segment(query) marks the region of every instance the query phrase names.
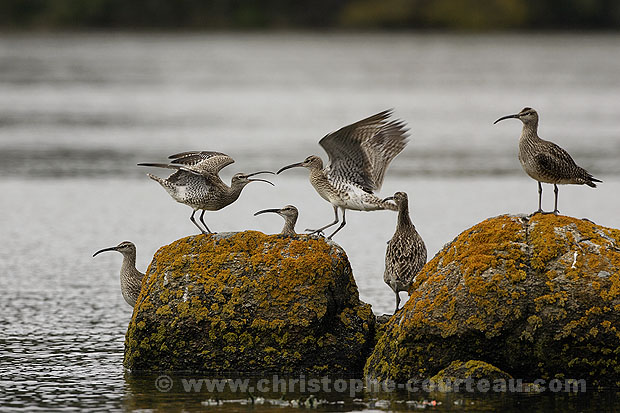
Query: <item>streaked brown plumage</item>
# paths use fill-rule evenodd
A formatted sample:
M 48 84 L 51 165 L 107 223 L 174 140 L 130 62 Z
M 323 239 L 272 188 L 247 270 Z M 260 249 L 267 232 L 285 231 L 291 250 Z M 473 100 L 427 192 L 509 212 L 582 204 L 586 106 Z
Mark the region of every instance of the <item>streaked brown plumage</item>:
M 237 173 L 232 177 L 230 188 L 219 177 L 220 170 L 234 162 L 232 158 L 220 152 L 204 151 L 176 153 L 168 158 L 172 160 L 170 164 L 156 163 L 140 163 L 139 166 L 146 166 L 172 169 L 176 171 L 165 179 L 150 174 L 146 174 L 161 185 L 170 195 L 177 202 L 190 206 L 193 210 L 189 220 L 204 234 L 211 233 L 203 218 L 206 210 L 212 211 L 219 210 L 235 202 L 239 197 L 244 187 L 251 182 L 261 181 L 274 185 L 269 181 L 262 179 L 248 179 L 252 176 L 263 173 L 274 173 L 269 171 L 262 171 L 249 174 Z M 195 220 L 194 215 L 198 209 L 202 211 L 199 218 L 205 229 L 201 228 Z
M 523 169 L 529 176 L 538 182 L 539 203 L 537 212 L 542 213 L 542 182 L 554 184 L 555 204 L 553 213 L 558 214 L 558 184 L 584 184 L 596 188 L 595 182 L 601 182 L 575 163 L 569 153 L 554 143 L 540 138 L 537 133 L 539 118 L 537 113 L 534 109 L 526 107 L 517 114 L 504 116 L 496 120 L 494 124 L 506 119 L 516 118 L 522 121 L 523 126 L 519 142 L 519 159 Z
M 395 313 L 398 311 L 400 302 L 399 292 L 408 290 L 418 273 L 426 263 L 427 253 L 425 243 L 417 231 L 409 216 L 408 201 L 408 197 L 406 193 L 402 192 L 396 192 L 393 197 L 386 198 L 386 200 L 394 200 L 398 208 L 398 216 L 396 230 L 386 249 L 385 262 L 384 280 L 392 289 L 396 296 L 396 302 Z
M 333 222 L 315 230 L 307 230 L 317 233 L 339 223 L 338 209 L 342 209 L 342 224 L 327 238 L 331 238 L 346 225 L 346 209 L 365 211 L 388 209 L 397 210 L 396 206 L 377 197 L 373 192 L 380 189 L 389 163 L 406 147 L 408 134 L 405 123 L 398 120 L 388 121 L 393 111 L 386 110 L 342 128 L 325 136 L 319 142 L 328 154 L 330 162 L 325 168 L 320 157 L 313 155 L 307 157 L 304 161 L 283 167 L 277 173 L 293 167 L 304 167 L 310 169 L 310 182 L 321 197 L 331 203 L 334 210 L 335 218 Z
M 285 221 L 284 226 L 280 234 L 287 236 L 293 236 L 297 235 L 294 228 L 298 217 L 298 211 L 296 207 L 292 205 L 287 205 L 282 208 L 278 209 L 267 209 L 256 212 L 254 215 L 255 216 L 265 213 L 275 213 L 283 217 Z
M 93 254 L 93 258 L 101 252 L 112 251 L 120 252 L 123 256 L 123 261 L 121 266 L 120 275 L 121 291 L 124 299 L 130 306 L 134 307 L 140 292 L 144 273 L 137 270 L 135 266 L 136 258 L 136 247 L 131 241 L 123 241 L 115 247 L 105 248 L 100 250 Z

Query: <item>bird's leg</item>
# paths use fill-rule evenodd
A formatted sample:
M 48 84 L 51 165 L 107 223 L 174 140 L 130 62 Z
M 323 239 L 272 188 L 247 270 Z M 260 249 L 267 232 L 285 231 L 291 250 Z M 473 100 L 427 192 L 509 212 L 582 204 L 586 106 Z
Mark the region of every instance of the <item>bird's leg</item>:
M 194 217 L 194 213 L 195 215 L 196 210 L 193 210 L 192 215 L 191 213 L 190 219 L 195 226 L 200 230 L 202 234 L 207 234 L 198 224 L 195 220 Z
M 328 239 L 332 239 L 333 236 L 343 228 L 346 224 L 346 219 L 345 215 L 346 213 L 346 209 L 342 209 L 342 221 L 340 225 L 331 235 L 326 238 Z
M 558 196 L 559 190 L 556 183 L 555 185 L 554 183 L 554 189 L 555 201 L 553 214 L 557 215 L 559 214 L 558 205 Z
M 539 196 L 538 209 L 535 213 L 543 213 L 542 206 L 542 185 L 540 181 L 538 181 L 538 192 Z
M 400 299 L 399 292 L 397 291 L 395 292 L 396 298 L 396 306 L 394 314 L 396 314 L 397 313 L 399 309 Z
M 305 231 L 309 231 L 311 235 L 323 232 L 323 230 L 332 226 L 338 223 L 339 219 L 338 218 L 338 208 L 334 207 L 335 218 L 333 222 L 322 227 L 314 230 L 310 229 L 305 229 Z
M 203 218 L 205 213 L 205 210 L 202 210 L 202 211 L 199 218 L 201 223 L 202 223 L 208 232 L 208 233 L 212 233 L 212 232 L 208 227 L 205 222 Z

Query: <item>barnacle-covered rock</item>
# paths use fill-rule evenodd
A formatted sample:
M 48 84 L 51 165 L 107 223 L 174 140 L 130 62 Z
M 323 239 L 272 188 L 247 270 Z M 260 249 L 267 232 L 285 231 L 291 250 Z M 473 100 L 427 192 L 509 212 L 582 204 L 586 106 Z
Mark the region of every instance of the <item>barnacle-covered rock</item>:
M 374 342 L 374 316 L 369 305 L 361 302 L 345 252 L 333 242 L 310 236 L 288 237 L 248 231 L 239 233 L 190 236 L 163 247 L 156 253 L 150 265 L 126 335 L 124 366 L 132 370 L 159 370 L 250 373 L 257 372 L 359 374 Z
M 523 380 L 558 378 L 586 379 L 590 383 L 618 383 L 620 375 L 620 231 L 599 226 L 589 221 L 563 216 L 536 214 L 530 217 L 505 215 L 486 220 L 465 231 L 440 251 L 420 272 L 410 290 L 411 297 L 402 310 L 392 317 L 366 365 L 365 372 L 368 377 L 406 382 L 411 378 L 429 378 L 456 360 L 483 360 Z

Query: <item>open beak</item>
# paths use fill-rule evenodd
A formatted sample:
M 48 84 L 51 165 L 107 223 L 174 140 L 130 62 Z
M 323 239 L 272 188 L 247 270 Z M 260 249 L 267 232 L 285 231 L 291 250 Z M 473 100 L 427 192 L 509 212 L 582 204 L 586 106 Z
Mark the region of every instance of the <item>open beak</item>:
M 276 185 L 267 180 L 263 179 L 255 178 L 257 179 L 249 179 L 249 177 L 254 176 L 258 174 L 268 173 L 270 174 L 274 174 L 273 172 L 269 171 L 261 171 L 253 173 L 244 175 L 248 178 L 248 181 L 252 182 L 259 181 L 268 183 L 273 186 L 275 186 Z
M 254 216 L 256 216 L 260 214 L 267 213 L 279 213 L 279 209 L 264 209 L 266 210 L 261 210 L 255 213 L 254 212 Z
M 496 120 L 493 124 L 495 124 L 503 120 L 514 118 L 519 119 L 519 114 L 514 114 L 510 115 L 507 115 L 500 118 Z
M 105 248 L 98 251 L 93 254 L 93 258 L 94 257 L 99 254 L 103 252 L 112 251 L 117 251 L 117 247 L 108 247 L 110 248 Z
M 300 167 L 303 166 L 303 162 L 299 162 L 289 165 L 285 166 L 278 170 L 277 173 L 278 174 L 284 171 L 285 170 L 296 167 Z

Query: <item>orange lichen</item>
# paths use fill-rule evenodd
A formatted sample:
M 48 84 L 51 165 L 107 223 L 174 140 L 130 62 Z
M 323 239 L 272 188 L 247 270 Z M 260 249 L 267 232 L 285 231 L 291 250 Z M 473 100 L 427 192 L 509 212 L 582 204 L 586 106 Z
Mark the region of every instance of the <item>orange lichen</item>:
M 187 237 L 162 248 L 156 253 L 148 271 L 126 338 L 125 366 L 134 369 L 150 369 L 155 365 L 163 369 L 188 369 L 218 372 L 227 366 L 238 371 L 281 371 L 286 372 L 323 370 L 325 365 L 348 372 L 360 371 L 367 353 L 373 344 L 374 318 L 369 305 L 361 303 L 345 252 L 321 238 L 268 236 L 256 231 L 247 231 L 242 233 Z M 138 351 L 140 340 L 156 344 Z M 148 331 L 138 330 L 135 325 L 141 322 L 151 327 Z M 183 349 L 176 349 L 176 342 L 182 339 L 187 343 Z
M 586 374 L 605 383 L 620 375 L 620 336 L 614 326 L 620 325 L 620 289 L 620 231 L 601 227 L 587 221 L 561 216 L 537 214 L 531 217 L 502 216 L 486 220 L 465 231 L 435 256 L 421 271 L 410 290 L 411 296 L 404 309 L 389 322 L 365 368 L 366 374 L 375 378 L 403 380 L 435 373 L 458 358 L 475 359 L 486 356 L 485 360 L 522 377 L 551 377 L 563 373 Z M 607 354 L 603 361 L 600 354 Z

